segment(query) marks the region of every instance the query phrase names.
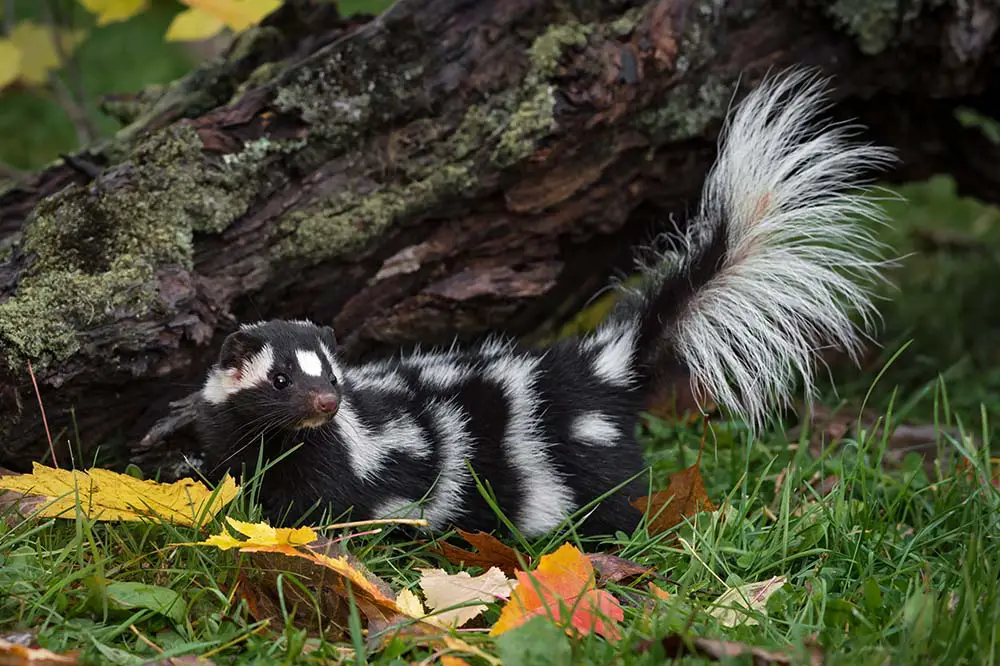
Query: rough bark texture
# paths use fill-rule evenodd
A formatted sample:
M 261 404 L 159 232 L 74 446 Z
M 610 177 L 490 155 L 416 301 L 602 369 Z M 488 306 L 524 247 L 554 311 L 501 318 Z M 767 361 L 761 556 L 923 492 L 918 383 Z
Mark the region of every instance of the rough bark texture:
M 751 86 L 769 69 L 804 63 L 836 76 L 837 115 L 858 117 L 872 128 L 871 138 L 898 147 L 904 164 L 890 178 L 905 180 L 945 171 L 955 175 L 961 192 L 996 202 L 1000 188 L 998 149 L 954 119 L 960 105 L 996 115 L 1000 90 L 996 39 L 1000 0 L 684 0 L 544 2 L 540 0 L 402 0 L 379 19 L 343 21 L 332 8 L 296 0 L 242 38 L 226 54 L 165 90 L 107 102 L 106 108 L 130 123 L 117 137 L 80 155 L 100 172 L 60 161 L 0 196 L 0 445 L 0 463 L 21 470 L 48 449 L 26 364 L 32 361 L 63 466 L 68 442 L 89 463 L 96 446 L 123 440 L 126 457 L 171 476 L 190 441 L 184 436 L 185 398 L 196 387 L 222 339 L 242 319 L 304 316 L 336 326 L 347 354 L 356 358 L 419 342 L 428 345 L 499 329 L 536 339 L 600 288 L 613 268 L 626 265 L 629 245 L 695 205 L 722 118 L 739 85 Z

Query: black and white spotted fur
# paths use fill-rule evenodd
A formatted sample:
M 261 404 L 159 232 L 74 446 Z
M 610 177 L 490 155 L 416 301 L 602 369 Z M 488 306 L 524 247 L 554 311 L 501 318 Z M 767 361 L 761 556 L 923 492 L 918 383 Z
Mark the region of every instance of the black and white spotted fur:
M 888 150 L 851 142 L 845 127 L 814 122 L 826 99 L 822 81 L 800 73 L 767 81 L 744 100 L 728 124 L 698 212 L 683 235 L 665 235 L 641 263 L 643 282 L 626 288 L 610 318 L 593 333 L 541 349 L 523 348 L 513 342 L 493 338 L 474 348 L 417 353 L 352 367 L 338 361 L 333 330 L 306 322 L 276 321 L 247 325 L 228 337 L 202 391 L 199 423 L 207 472 L 253 472 L 263 443 L 263 458 L 272 460 L 296 444 L 303 446 L 264 474 L 261 498 L 272 520 L 298 518 L 314 506 L 357 519 L 412 513 L 424 516 L 433 528 L 495 529 L 500 523 L 476 486 L 473 473 L 488 487 L 503 512 L 524 536 L 543 535 L 597 497 L 625 484 L 586 515 L 579 530 L 593 535 L 632 530 L 641 516 L 628 502 L 649 490 L 634 429 L 650 389 L 661 376 L 686 370 L 699 396 L 708 396 L 755 428 L 763 426 L 774 407 L 787 402 L 800 381 L 810 394 L 817 348 L 830 344 L 855 353 L 860 338 L 851 313 L 866 327 L 874 316 L 867 285 L 879 276 L 878 245 L 859 218 L 878 219 L 878 207 L 853 190 L 863 172 L 891 160 Z

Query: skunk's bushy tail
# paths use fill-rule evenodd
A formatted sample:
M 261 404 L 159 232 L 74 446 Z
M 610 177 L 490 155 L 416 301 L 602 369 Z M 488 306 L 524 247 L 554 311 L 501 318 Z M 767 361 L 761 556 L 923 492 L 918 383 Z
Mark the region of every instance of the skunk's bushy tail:
M 654 245 L 673 242 L 671 251 L 655 251 L 640 263 L 643 279 L 637 287 L 627 289 L 609 326 L 628 331 L 636 375 L 649 382 L 663 368 L 688 371 L 697 396 L 713 398 L 720 406 L 756 430 L 765 425 L 773 409 L 787 404 L 801 379 L 807 399 L 813 397 L 817 351 L 834 345 L 857 359 L 862 333 L 871 327 L 876 316 L 870 289 L 880 276 L 882 245 L 874 238 L 872 224 L 883 217 L 877 202 L 858 189 L 867 173 L 893 162 L 891 150 L 852 141 L 852 126 L 819 121 L 828 104 L 825 81 L 805 71 L 766 80 L 740 103 L 722 131 L 718 159 L 707 177 L 699 211 L 683 235 L 662 235 Z

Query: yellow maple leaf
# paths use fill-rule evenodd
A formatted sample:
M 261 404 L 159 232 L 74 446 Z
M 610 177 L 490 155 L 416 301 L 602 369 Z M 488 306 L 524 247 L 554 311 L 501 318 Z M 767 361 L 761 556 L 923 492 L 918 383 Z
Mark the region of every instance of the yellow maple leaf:
M 21 63 L 22 55 L 20 49 L 8 39 L 0 39 L 0 90 L 18 79 L 20 75 Z
M 148 0 L 79 0 L 80 4 L 91 13 L 97 15 L 97 25 L 102 26 L 108 24 L 127 20 L 147 9 L 149 5 Z
M 265 523 L 250 523 L 239 521 L 227 516 L 226 520 L 236 531 L 247 537 L 246 541 L 237 539 L 225 533 L 210 536 L 204 541 L 197 544 L 214 546 L 224 550 L 249 546 L 279 546 L 283 545 L 293 547 L 310 543 L 317 539 L 317 533 L 310 527 L 290 528 L 275 528 Z
M 50 500 L 32 514 L 41 517 L 76 518 L 77 500 L 81 510 L 88 518 L 101 521 L 138 521 L 151 518 L 160 518 L 177 524 L 190 526 L 203 517 L 214 516 L 235 497 L 239 490 L 233 479 L 227 475 L 213 499 L 213 491 L 201 483 L 192 479 L 184 479 L 168 484 L 145 480 L 103 469 L 93 469 L 86 471 L 57 469 L 34 463 L 32 473 L 0 477 L 0 490 L 9 490 L 28 496 Z
M 417 595 L 412 590 L 404 588 L 397 596 L 395 602 L 399 611 L 411 617 L 419 619 L 425 618 L 426 612 L 425 608 Z M 426 618 L 427 619 L 433 621 L 433 618 Z
M 225 22 L 219 17 L 198 8 L 190 8 L 175 15 L 165 35 L 165 41 L 200 41 L 213 37 L 226 27 Z
M 18 23 L 8 36 L 9 42 L 18 48 L 21 54 L 19 78 L 29 84 L 40 85 L 48 81 L 49 72 L 58 68 L 61 63 L 58 49 L 54 35 L 59 34 L 59 43 L 64 53 L 71 54 L 87 35 L 83 29 L 69 30 L 61 29 L 53 31 L 52 27 L 26 20 Z

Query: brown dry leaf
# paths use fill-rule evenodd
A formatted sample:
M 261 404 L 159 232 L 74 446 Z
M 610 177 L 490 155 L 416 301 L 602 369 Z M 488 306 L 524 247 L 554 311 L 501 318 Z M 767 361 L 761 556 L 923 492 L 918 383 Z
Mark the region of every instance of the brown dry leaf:
M 713 511 L 717 509 L 708 497 L 697 463 L 673 475 L 670 479 L 667 489 L 633 501 L 632 505 L 649 516 L 648 531 L 652 534 L 658 534 L 669 530 L 682 522 L 685 518 L 693 516 L 702 511 Z
M 699 656 L 718 661 L 726 660 L 750 655 L 755 666 L 785 665 L 792 665 L 792 657 L 784 652 L 769 650 L 744 644 L 739 642 L 705 638 L 690 638 L 686 640 L 679 635 L 674 634 L 662 639 L 661 643 L 668 658 L 675 659 L 689 655 Z M 640 651 L 648 651 L 650 644 L 646 643 Z
M 26 646 L 20 642 L 14 642 L 0 637 L 0 666 L 63 666 L 79 664 L 77 653 L 58 654 L 43 648 Z
M 750 583 L 728 589 L 713 603 L 714 608 L 708 614 L 716 617 L 724 627 L 734 627 L 739 624 L 752 625 L 757 624 L 757 620 L 746 611 L 750 610 L 766 615 L 765 607 L 768 599 L 787 582 L 785 576 L 775 576 L 768 580 Z
M 440 554 L 453 564 L 461 566 L 475 566 L 486 570 L 494 566 L 510 577 L 523 566 L 530 566 L 530 558 L 520 554 L 514 549 L 504 544 L 490 534 L 483 532 L 471 533 L 460 530 L 456 530 L 462 537 L 466 541 L 474 547 L 475 551 L 466 550 L 442 541 L 430 546 L 431 550 Z
M 587 555 L 597 574 L 597 582 L 599 587 L 611 582 L 620 582 L 627 579 L 632 579 L 649 574 L 656 576 L 656 572 L 650 568 L 612 554 L 600 553 L 593 553 Z
M 440 569 L 422 569 L 419 584 L 424 593 L 428 609 L 435 614 L 428 617 L 428 621 L 446 626 L 461 627 L 487 609 L 485 604 L 469 605 L 472 601 L 493 602 L 509 598 L 517 582 L 510 579 L 497 567 L 492 567 L 483 574 L 473 577 L 465 571 L 454 574 L 450 574 Z
M 788 430 L 787 436 L 790 441 L 797 442 L 807 431 L 810 453 L 816 457 L 820 456 L 824 448 L 835 444 L 847 436 L 857 437 L 859 429 L 867 432 L 869 437 L 876 441 L 882 439 L 885 426 L 884 414 L 872 409 L 860 410 L 846 406 L 835 410 L 817 404 L 808 409 L 803 403 L 796 407 L 804 416 L 800 424 Z M 898 423 L 892 425 L 892 429 L 886 439 L 887 445 L 883 461 L 892 464 L 899 464 L 908 453 L 918 453 L 925 458 L 925 469 L 929 476 L 933 472 L 933 463 L 938 452 L 937 441 L 945 437 L 961 439 L 961 433 L 958 428 L 947 426 L 936 426 L 932 423 L 916 424 Z

